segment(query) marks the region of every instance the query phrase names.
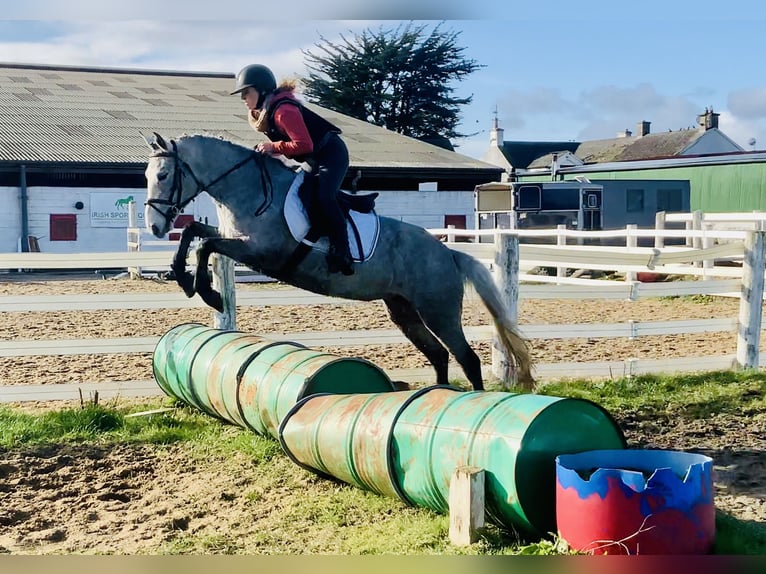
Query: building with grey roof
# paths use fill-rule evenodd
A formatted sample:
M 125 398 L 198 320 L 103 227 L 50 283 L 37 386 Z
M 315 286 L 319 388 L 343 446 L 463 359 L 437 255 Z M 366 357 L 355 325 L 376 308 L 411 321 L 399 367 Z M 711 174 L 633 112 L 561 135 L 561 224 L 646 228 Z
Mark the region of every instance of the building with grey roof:
M 38 237 L 41 250 L 59 252 L 112 250 L 125 248 L 125 214 L 114 208 L 124 206 L 130 196 L 140 206 L 145 198 L 146 183 L 144 173 L 149 151 L 142 136 L 157 132 L 167 139 L 186 134 L 204 134 L 218 136 L 251 147 L 266 137 L 252 130 L 246 119 L 246 109 L 239 97 L 230 95 L 235 75 L 219 73 L 76 67 L 9 63 L 0 65 L 0 206 L 0 251 L 28 250 L 28 236 Z M 377 203 L 377 212 L 428 227 L 445 227 L 447 223 L 472 227 L 474 186 L 501 178 L 502 168 L 365 122 L 312 104 L 306 105 L 342 129 L 350 156 L 350 167 L 344 185 L 345 190 L 382 191 Z M 194 202 L 192 216 L 198 219 L 214 218 L 214 207 L 203 198 Z M 423 193 L 434 189 L 444 193 Z
M 504 139 L 504 132 L 495 118 L 490 135 L 489 148 L 482 159 L 505 169 L 507 175 L 550 168 L 555 160 L 557 167 L 570 167 L 595 164 L 681 157 L 705 154 L 721 154 L 742 152 L 743 148 L 721 131 L 718 126 L 718 114 L 707 108 L 697 119 L 698 125 L 692 128 L 656 133 L 650 131 L 651 121 L 638 121 L 635 132 L 626 129 L 616 137 L 596 140 L 559 142 L 555 141 L 516 141 Z
M 718 114 L 707 108 L 697 119 L 696 127 L 652 134 L 648 121 L 637 122 L 635 133 L 627 130 L 615 138 L 577 142 L 530 142 L 505 140 L 503 131 L 495 120 L 488 149 L 483 159 L 505 169 L 501 181 L 514 180 L 527 182 L 576 179 L 639 181 L 643 180 L 688 181 L 690 186 L 689 209 L 710 212 L 740 212 L 766 209 L 766 150 L 745 151 L 719 129 Z
M 234 83 L 234 74 L 70 67 L 20 64 L 0 64 L 0 176 L 4 185 L 11 181 L 22 163 L 29 173 L 57 171 L 86 176 L 90 173 L 143 174 L 148 152 L 140 133 L 158 132 L 167 138 L 196 133 L 216 135 L 244 145 L 254 145 L 264 138 L 247 124 L 245 106 L 238 97 L 229 95 Z M 474 185 L 497 178 L 500 170 L 495 166 L 333 111 L 307 104 L 312 109 L 342 129 L 350 154 L 349 182 L 361 170 L 360 188 L 375 189 L 417 190 L 419 181 L 437 181 L 441 190 L 472 189 Z

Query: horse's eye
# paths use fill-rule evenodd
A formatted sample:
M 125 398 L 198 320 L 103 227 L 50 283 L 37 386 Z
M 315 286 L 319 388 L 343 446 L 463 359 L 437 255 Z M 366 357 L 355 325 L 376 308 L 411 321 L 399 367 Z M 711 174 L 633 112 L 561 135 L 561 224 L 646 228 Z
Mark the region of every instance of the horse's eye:
M 168 178 L 168 173 L 166 172 L 159 172 L 157 175 L 157 177 L 158 181 L 162 181 Z

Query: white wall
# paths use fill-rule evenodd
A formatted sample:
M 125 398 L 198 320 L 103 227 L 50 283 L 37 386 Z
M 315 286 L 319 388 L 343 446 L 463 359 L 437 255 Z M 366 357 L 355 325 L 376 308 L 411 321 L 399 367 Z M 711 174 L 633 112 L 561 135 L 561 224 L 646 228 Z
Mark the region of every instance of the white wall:
M 104 198 L 108 198 L 108 205 L 114 205 L 114 198 L 133 196 L 136 202 L 139 222 L 142 226 L 144 204 L 146 197 L 146 190 L 125 188 L 88 188 L 28 187 L 29 235 L 38 237 L 40 251 L 52 253 L 127 251 L 127 210 L 123 208 L 113 208 L 124 216 L 124 220 L 112 222 L 106 225 L 95 220 L 93 210 L 99 208 L 94 203 L 104 204 Z M 16 252 L 21 234 L 20 191 L 17 187 L 0 187 L 0 252 Z M 77 214 L 77 241 L 50 241 L 50 214 Z M 210 223 L 215 225 L 215 207 L 209 196 L 202 196 L 190 204 L 185 211 L 201 220 L 208 217 Z M 83 203 L 83 208 L 78 210 L 75 205 L 78 201 Z
M 376 201 L 376 211 L 379 215 L 383 215 L 428 228 L 444 228 L 444 215 L 466 215 L 466 228 L 471 229 L 475 228 L 474 203 L 474 191 L 381 191 Z
M 16 252 L 18 243 L 21 233 L 20 189 L 16 187 L 0 187 L 0 251 L 7 252 Z
M 28 187 L 29 234 L 38 237 L 41 251 L 51 253 L 98 252 L 127 250 L 127 211 L 120 207 L 114 207 L 115 199 L 133 196 L 139 216 L 139 225 L 143 225 L 143 213 L 146 191 L 141 189 L 119 188 Z M 475 228 L 474 205 L 474 191 L 382 191 L 376 201 L 376 213 L 428 228 L 443 228 L 445 215 L 465 215 L 467 229 Z M 0 252 L 16 252 L 21 234 L 20 191 L 18 187 L 1 187 L 0 192 Z M 77 214 L 77 241 L 50 241 L 50 214 Z M 206 221 L 212 225 L 217 225 L 215 205 L 208 195 L 204 194 L 185 208 L 185 213 L 194 215 L 196 220 Z M 124 216 L 124 220 L 112 221 L 106 226 L 95 214 L 95 210 L 103 210 L 105 206 Z M 83 203 L 83 208 L 78 210 L 74 206 L 78 201 Z

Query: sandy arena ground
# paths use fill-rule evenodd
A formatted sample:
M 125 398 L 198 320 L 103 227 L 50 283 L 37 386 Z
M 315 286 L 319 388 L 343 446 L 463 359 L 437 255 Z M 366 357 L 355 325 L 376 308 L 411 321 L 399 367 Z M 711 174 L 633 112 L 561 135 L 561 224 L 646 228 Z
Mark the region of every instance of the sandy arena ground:
M 233 502 L 222 503 L 222 495 L 236 481 L 246 480 L 241 471 L 223 475 L 214 469 L 186 465 L 144 447 L 129 446 L 81 452 L 73 446 L 45 451 L 0 452 L 0 553 L 93 552 L 133 553 L 146 551 L 168 537 L 170 517 L 185 516 L 185 529 L 195 532 L 239 527 L 248 522 L 244 505 Z M 618 419 L 631 446 L 691 450 L 712 456 L 716 466 L 716 506 L 743 519 L 766 523 L 766 417 L 720 415 L 688 425 L 674 416 L 645 418 L 638 414 Z M 210 312 L 204 309 L 162 310 L 121 311 L 5 313 L 0 334 L 1 341 L 159 336 L 182 322 L 210 323 Z M 520 324 L 592 323 L 737 317 L 739 301 L 735 299 L 688 298 L 629 301 L 521 300 Z M 539 363 L 717 355 L 736 352 L 736 341 L 733 332 L 692 335 L 613 339 L 533 340 L 531 346 L 534 360 Z M 0 358 L 1 385 L 13 385 L 152 380 L 150 352 L 138 354 Z M 381 302 L 332 306 L 239 308 L 237 329 L 257 333 L 394 328 Z M 0 295 L 50 295 L 92 293 L 171 293 L 179 290 L 175 283 L 151 280 L 65 278 L 56 280 L 44 276 L 20 277 L 14 274 L 0 277 Z M 425 360 L 410 344 L 373 347 L 323 348 L 330 353 L 366 358 L 385 369 L 428 366 Z M 488 325 L 489 317 L 479 303 L 470 301 L 464 311 L 464 325 Z M 170 485 L 196 495 L 175 497 L 172 510 L 162 489 Z M 485 363 L 490 361 L 489 342 L 474 345 Z M 274 285 L 239 285 L 244 289 L 281 288 Z M 26 409 L 51 408 L 50 404 L 24 404 Z

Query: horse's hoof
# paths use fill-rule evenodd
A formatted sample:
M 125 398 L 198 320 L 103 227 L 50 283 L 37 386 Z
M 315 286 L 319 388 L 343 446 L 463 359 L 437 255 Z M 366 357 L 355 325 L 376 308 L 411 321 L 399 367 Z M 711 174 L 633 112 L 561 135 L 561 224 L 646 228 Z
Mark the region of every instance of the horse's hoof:
M 194 284 L 194 276 L 191 273 L 185 272 L 176 275 L 177 284 L 181 287 L 185 294 L 189 298 L 193 297 L 196 292 Z
M 411 390 L 411 386 L 407 382 L 401 381 L 392 381 L 392 384 L 395 391 L 407 391 Z
M 220 294 L 216 292 L 212 292 L 207 298 L 206 301 L 208 305 L 216 310 L 217 312 L 222 313 L 224 310 L 223 302 L 222 298 Z

